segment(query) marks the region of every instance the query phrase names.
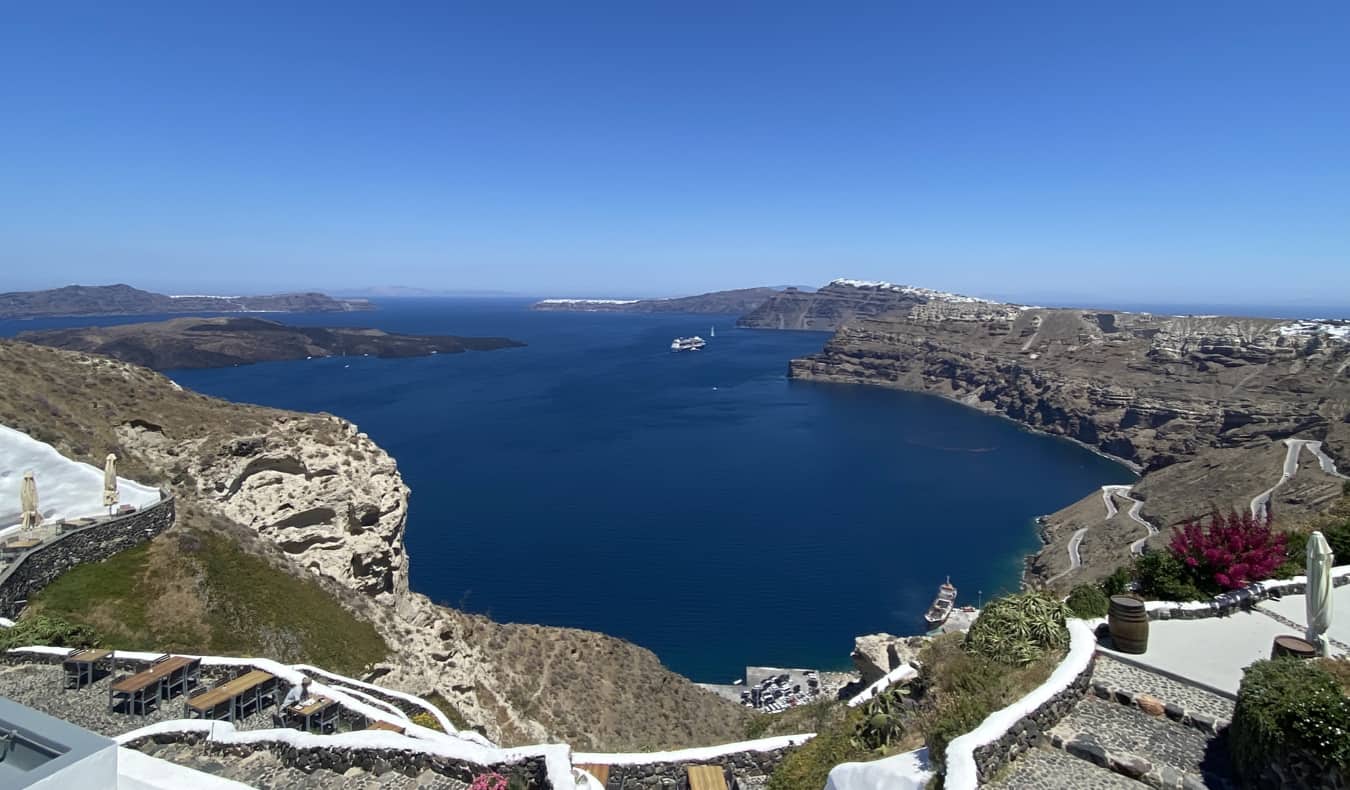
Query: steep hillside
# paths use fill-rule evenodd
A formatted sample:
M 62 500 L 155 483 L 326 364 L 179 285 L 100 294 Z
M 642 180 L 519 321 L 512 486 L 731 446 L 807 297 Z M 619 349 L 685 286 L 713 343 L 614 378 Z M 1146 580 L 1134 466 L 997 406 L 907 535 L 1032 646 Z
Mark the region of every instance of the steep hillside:
M 665 669 L 651 652 L 609 636 L 567 629 L 503 624 L 435 605 L 408 589 L 408 562 L 403 543 L 409 493 L 393 460 L 353 425 L 335 416 L 294 413 L 221 401 L 183 390 L 161 374 L 111 359 L 12 341 L 0 341 L 0 422 L 52 444 L 70 457 L 99 464 L 107 452 L 117 452 L 124 476 L 170 487 L 179 498 L 182 524 L 154 542 L 181 541 L 184 533 L 231 537 L 245 550 L 275 561 L 274 572 L 305 575 L 376 628 L 391 654 L 370 673 L 388 684 L 419 694 L 439 693 L 473 724 L 510 743 L 565 737 L 578 748 L 621 749 L 656 746 L 672 747 L 735 740 L 744 730 L 747 712 Z M 186 582 L 172 586 L 184 611 L 203 611 L 221 597 L 209 597 L 210 586 Z M 182 545 L 161 549 L 152 544 L 147 561 L 182 555 Z M 175 644 L 189 650 L 193 629 L 179 631 Z M 206 564 L 205 556 L 188 551 L 184 560 Z
M 1137 465 L 1147 473 L 1132 493 L 1144 501 L 1143 516 L 1162 528 L 1215 508 L 1249 507 L 1253 497 L 1281 480 L 1285 447 L 1271 444 L 1290 437 L 1323 440 L 1323 450 L 1346 467 L 1350 452 L 1350 324 L 1213 317 L 1172 317 L 1130 313 L 1034 308 L 938 298 L 874 318 L 858 319 L 840 328 L 821 353 L 790 363 L 792 378 L 870 384 L 938 394 L 1013 419 L 1037 430 L 1068 437 Z M 1037 559 L 1032 570 L 1050 576 L 1068 566 L 1063 544 L 1076 529 L 1104 523 L 1108 514 L 1100 492 L 1086 492 L 1083 502 L 1051 517 L 1047 531 L 1053 542 Z M 1304 453 L 1294 481 L 1276 490 L 1271 505 L 1276 514 L 1318 510 L 1337 496 L 1341 482 Z M 1084 561 L 1116 562 L 1145 531 L 1124 513 L 1087 537 Z

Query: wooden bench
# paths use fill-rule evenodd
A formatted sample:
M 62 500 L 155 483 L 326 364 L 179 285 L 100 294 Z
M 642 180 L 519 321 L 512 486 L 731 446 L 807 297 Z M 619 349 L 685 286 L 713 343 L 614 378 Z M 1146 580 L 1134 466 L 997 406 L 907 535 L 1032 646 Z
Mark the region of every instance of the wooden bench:
M 718 765 L 689 765 L 687 769 L 689 790 L 728 790 L 723 768 Z
M 32 537 L 28 538 L 12 538 L 0 545 L 0 553 L 9 556 L 16 556 L 22 553 L 38 546 L 43 542 L 41 538 Z
M 405 727 L 380 720 L 375 720 L 364 729 L 376 731 L 389 731 L 401 734 L 405 733 Z
M 610 769 L 609 764 L 577 764 L 576 767 L 585 771 L 597 780 L 603 786 L 607 786 Z
M 276 677 L 261 670 L 254 669 L 216 687 L 192 695 L 185 701 L 185 713 L 190 718 L 206 718 L 219 719 L 223 708 L 226 719 L 232 722 L 264 707 L 264 700 L 269 693 L 275 693 Z
M 77 690 L 94 682 L 97 663 L 113 653 L 109 650 L 100 650 L 90 649 L 80 650 L 76 649 L 71 651 L 62 661 L 64 673 L 64 688 Z

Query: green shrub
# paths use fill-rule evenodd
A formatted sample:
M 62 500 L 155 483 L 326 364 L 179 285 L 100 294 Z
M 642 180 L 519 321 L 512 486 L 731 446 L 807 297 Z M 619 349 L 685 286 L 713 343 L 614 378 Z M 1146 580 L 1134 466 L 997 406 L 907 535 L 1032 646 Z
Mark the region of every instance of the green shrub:
M 1108 596 L 1098 586 L 1085 584 L 1074 587 L 1065 603 L 1074 616 L 1084 619 L 1092 619 L 1106 616 L 1109 606 Z
M 950 634 L 933 640 L 920 654 L 921 672 L 915 683 L 915 693 L 920 695 L 921 713 L 917 720 L 933 765 L 940 767 L 945 764 L 945 751 L 951 740 L 974 729 L 991 713 L 1004 707 L 1044 682 L 1058 661 L 1058 655 L 1053 655 L 1025 667 L 1011 668 L 998 660 L 965 650 L 960 635 Z
M 1128 564 L 1117 568 L 1108 576 L 1101 581 L 1101 588 L 1106 597 L 1123 594 L 1128 591 L 1129 585 L 1132 580 L 1131 568 Z
M 1241 777 L 1248 783 L 1259 783 L 1264 769 L 1282 757 L 1294 754 L 1313 762 L 1328 776 L 1339 775 L 1343 780 L 1350 777 L 1350 703 L 1334 676 L 1314 662 L 1282 658 L 1258 661 L 1247 668 L 1241 684 L 1229 736 L 1235 765 Z
M 1350 519 L 1342 523 L 1321 530 L 1333 553 L 1342 565 L 1350 561 Z
M 841 763 L 866 760 L 876 756 L 854 742 L 852 730 L 861 716 L 861 711 L 852 710 L 846 720 L 845 726 L 835 727 L 819 733 L 808 742 L 788 754 L 771 774 L 767 786 L 768 790 L 819 790 L 825 786 L 830 769 Z
M 1018 666 L 1027 665 L 1044 656 L 1048 650 L 1067 647 L 1069 637 L 1065 622 L 1070 613 L 1067 607 L 1055 597 L 1038 590 L 996 598 L 987 605 L 970 628 L 965 641 L 966 649 L 997 661 Z
M 439 731 L 444 731 L 442 726 L 437 718 L 428 712 L 423 711 L 412 715 L 410 719 L 411 722 L 420 726 Z
M 1198 585 L 1197 574 L 1169 551 L 1146 551 L 1134 564 L 1135 575 L 1139 585 L 1139 592 L 1147 598 L 1152 599 L 1178 601 L 1191 601 L 1211 597 Z
M 854 727 L 854 744 L 862 748 L 873 751 L 883 751 L 900 740 L 905 731 L 906 698 L 907 690 L 898 688 L 879 693 L 862 706 L 862 713 Z
M 19 619 L 12 628 L 0 629 L 0 650 L 31 645 L 41 645 L 59 647 L 92 647 L 100 645 L 100 638 L 90 626 L 73 623 L 60 617 L 40 614 L 30 614 Z

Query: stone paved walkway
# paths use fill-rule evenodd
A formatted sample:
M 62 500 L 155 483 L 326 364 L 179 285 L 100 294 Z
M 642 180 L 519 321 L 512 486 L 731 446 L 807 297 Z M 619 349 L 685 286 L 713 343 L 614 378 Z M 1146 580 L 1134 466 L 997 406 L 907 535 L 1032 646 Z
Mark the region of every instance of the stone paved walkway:
M 1120 689 L 1135 693 L 1145 693 L 1165 702 L 1178 705 L 1190 712 L 1196 712 L 1224 722 L 1231 722 L 1235 704 L 1230 700 L 1197 687 L 1114 659 L 1104 654 L 1098 654 L 1093 675 L 1093 683 L 1102 683 L 1114 689 Z
M 1033 749 L 1022 756 L 1005 773 L 983 787 L 1007 790 L 1143 790 L 1147 785 L 1057 750 L 1044 746 Z
M 1225 739 L 1212 740 L 1199 730 L 1159 717 L 1153 717 L 1135 708 L 1089 696 L 1050 732 L 1051 741 L 1095 746 L 1110 754 L 1141 758 L 1166 776 L 1168 767 L 1178 774 L 1201 778 L 1211 774 L 1220 779 L 1228 777 L 1230 770 Z M 1206 781 L 1204 787 L 1223 787 L 1223 783 Z M 1065 747 L 1074 754 L 1072 744 Z
M 1227 698 L 1099 653 L 1093 670 L 1092 691 L 1050 731 L 1040 745 L 1021 757 L 986 786 L 1010 790 L 1064 788 L 1104 789 L 1125 788 L 1235 788 L 1225 729 L 1233 714 L 1233 702 Z
M 241 759 L 207 753 L 202 746 L 178 743 L 161 745 L 150 742 L 142 745 L 139 750 L 148 755 L 190 768 L 244 783 L 263 790 L 315 789 L 356 790 L 466 790 L 467 785 L 454 779 L 429 771 L 412 777 L 392 771 L 378 775 L 355 768 L 343 774 L 323 769 L 308 773 L 284 765 L 272 752 L 260 751 Z

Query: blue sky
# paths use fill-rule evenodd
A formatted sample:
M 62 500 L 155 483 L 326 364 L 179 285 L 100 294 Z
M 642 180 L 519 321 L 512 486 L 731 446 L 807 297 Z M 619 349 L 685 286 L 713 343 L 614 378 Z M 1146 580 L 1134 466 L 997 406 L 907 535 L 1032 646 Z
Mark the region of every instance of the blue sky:
M 0 34 L 0 290 L 117 281 L 173 292 L 236 292 L 397 285 L 561 295 L 663 295 L 759 284 L 819 284 L 837 276 L 883 279 L 1008 298 L 1324 304 L 1350 287 L 1350 3 L 630 3 L 18 3 L 7 6 Z

